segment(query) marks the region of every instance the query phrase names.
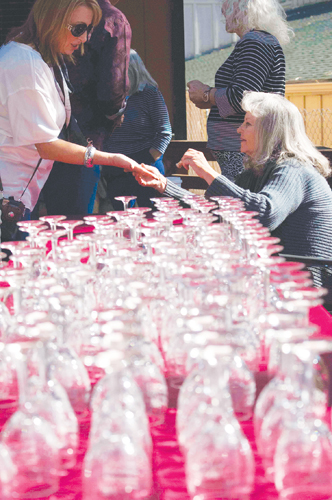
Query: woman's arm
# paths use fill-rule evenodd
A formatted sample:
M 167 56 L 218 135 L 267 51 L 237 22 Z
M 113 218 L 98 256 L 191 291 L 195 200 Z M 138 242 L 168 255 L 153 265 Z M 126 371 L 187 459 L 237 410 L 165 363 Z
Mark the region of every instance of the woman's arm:
M 222 88 L 211 88 L 198 80 L 194 80 L 188 83 L 189 92 L 189 96 L 192 102 L 200 109 L 208 109 L 215 105 L 218 107 L 219 114 L 223 118 L 235 113 L 243 113 L 241 106 L 244 91 L 261 91 L 268 75 L 269 75 L 273 61 L 273 46 L 251 38 L 245 39 L 239 41 L 231 55 L 232 59 L 232 82 L 228 85 Z M 204 101 L 204 92 L 206 92 L 205 97 Z
M 304 166 L 294 166 L 285 163 L 277 167 L 274 163 L 266 164 L 264 173 L 260 177 L 248 170 L 243 172 L 237 179 L 236 184 L 220 174 L 207 189 L 205 195 L 208 199 L 213 196 L 232 196 L 240 199 L 244 202 L 246 210 L 258 212 L 260 222 L 271 231 L 275 230 L 281 223 L 301 205 L 306 194 L 306 189 L 305 178 L 303 175 Z M 248 186 L 259 183 L 258 192 L 249 191 Z
M 230 84 L 223 88 L 217 88 L 214 94 L 214 98 L 220 117 L 224 118 L 235 113 L 244 113 L 241 104 L 244 91 L 253 91 L 257 92 L 261 91 L 266 80 L 271 70 L 271 66 L 273 62 L 273 46 L 264 43 L 255 39 L 245 38 L 238 42 L 232 54 L 233 63 L 232 64 L 232 79 Z
M 147 110 L 148 110 L 152 125 L 154 134 L 151 141 L 150 153 L 153 157 L 155 161 L 165 152 L 172 138 L 172 131 L 167 108 L 163 97 L 160 91 L 156 88 L 148 86 L 143 90 Z
M 210 185 L 220 174 L 213 169 L 209 164 L 202 152 L 192 149 L 188 149 L 181 159 L 177 164 L 177 167 L 184 167 L 187 171 L 191 166 L 195 172 L 198 176 L 202 178 Z
M 86 149 L 85 147 L 59 139 L 49 142 L 36 144 L 37 150 L 41 158 L 72 164 L 83 165 Z M 138 164 L 133 160 L 121 154 L 114 154 L 96 150 L 93 159 L 93 164 L 109 166 L 114 166 L 125 169 L 127 171 L 134 171 Z

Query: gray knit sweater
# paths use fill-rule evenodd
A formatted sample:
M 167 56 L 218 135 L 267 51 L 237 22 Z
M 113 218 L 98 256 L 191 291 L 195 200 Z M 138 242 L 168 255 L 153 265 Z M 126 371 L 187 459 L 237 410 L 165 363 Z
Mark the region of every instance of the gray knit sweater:
M 332 192 L 325 178 L 311 165 L 304 165 L 295 160 L 289 160 L 277 165 L 272 161 L 267 163 L 263 171 L 260 175 L 249 169 L 240 174 L 234 183 L 222 175 L 218 176 L 209 187 L 204 195 L 208 198 L 219 195 L 236 197 L 244 201 L 246 209 L 258 212 L 261 223 L 270 230 L 272 235 L 279 237 L 284 248 L 283 252 L 287 254 L 328 258 L 332 258 Z M 168 182 L 165 194 L 181 199 L 189 193 Z M 320 283 L 315 279 L 315 285 Z

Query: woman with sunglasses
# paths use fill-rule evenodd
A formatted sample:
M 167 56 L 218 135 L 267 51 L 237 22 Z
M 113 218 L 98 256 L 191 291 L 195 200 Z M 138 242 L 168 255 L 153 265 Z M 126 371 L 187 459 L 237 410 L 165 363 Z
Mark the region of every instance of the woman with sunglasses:
M 83 45 L 92 29 L 101 20 L 101 10 L 96 0 L 36 0 L 25 24 L 19 28 L 12 30 L 5 45 L 0 48 L 0 171 L 3 187 L 4 197 L 13 196 L 15 200 L 21 199 L 26 208 L 26 219 L 34 207 L 55 160 L 67 163 L 91 167 L 95 164 L 116 166 L 131 171 L 136 167 L 136 162 L 122 155 L 106 153 L 96 150 L 90 143 L 87 147 L 68 142 L 59 138 L 63 126 L 69 124 L 71 112 L 68 87 L 62 74 L 61 67 L 65 60 L 73 60 L 73 52 L 79 48 L 83 51 Z

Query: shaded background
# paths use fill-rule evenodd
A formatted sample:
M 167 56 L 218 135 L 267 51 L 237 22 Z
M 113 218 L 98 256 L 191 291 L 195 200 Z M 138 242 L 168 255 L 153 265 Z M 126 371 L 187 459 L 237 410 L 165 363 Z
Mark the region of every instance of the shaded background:
M 132 41 L 132 46 L 140 55 L 149 71 L 157 82 L 166 102 L 168 109 L 175 139 L 186 139 L 185 63 L 184 44 L 183 0 L 120 0 L 117 6 L 126 16 L 131 25 L 133 34 Z M 23 24 L 33 4 L 33 0 L 0 0 L 0 44 L 4 43 L 6 37 L 11 28 Z

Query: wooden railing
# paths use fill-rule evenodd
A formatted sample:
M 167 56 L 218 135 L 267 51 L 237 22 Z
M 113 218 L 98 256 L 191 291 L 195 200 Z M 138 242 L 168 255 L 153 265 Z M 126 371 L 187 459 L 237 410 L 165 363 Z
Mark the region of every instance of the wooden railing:
M 320 151 L 328 157 L 332 166 L 332 81 L 325 81 L 321 82 L 313 81 L 304 83 L 290 82 L 286 84 L 286 97 L 298 107 L 302 114 L 304 119 L 307 134 Z M 187 141 L 172 141 L 164 156 L 167 175 L 176 175 L 181 177 L 183 181 L 183 186 L 187 189 L 206 189 L 206 182 L 199 178 L 195 178 L 194 172 L 190 169 L 189 173 L 177 170 L 175 164 L 179 161 L 186 150 L 190 147 L 202 151 L 205 155 L 208 161 L 214 161 L 210 151 L 206 148 L 207 134 L 206 130 L 207 116 L 206 110 L 199 109 L 190 101 L 187 91 L 186 100 L 187 124 Z M 212 166 L 217 169 L 215 162 Z M 332 187 L 332 178 L 330 184 Z

